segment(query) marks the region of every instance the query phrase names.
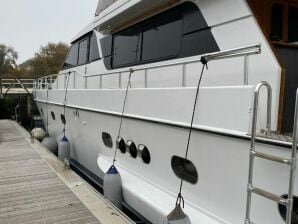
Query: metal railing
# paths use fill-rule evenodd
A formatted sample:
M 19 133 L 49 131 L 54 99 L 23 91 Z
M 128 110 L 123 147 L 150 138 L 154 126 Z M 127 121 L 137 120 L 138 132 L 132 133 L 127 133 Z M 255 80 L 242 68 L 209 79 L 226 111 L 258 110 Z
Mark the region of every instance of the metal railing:
M 5 97 L 10 91 L 14 93 L 20 93 L 19 91 L 20 89 L 24 90 L 26 94 L 30 94 L 33 88 L 35 88 L 35 79 L 0 79 L 0 96 L 1 98 L 5 98 Z
M 295 178 L 296 162 L 297 138 L 298 97 L 298 89 L 296 95 L 296 99 L 294 119 L 293 136 L 293 140 L 291 154 L 291 158 L 285 158 L 278 156 L 256 151 L 255 147 L 256 129 L 258 108 L 258 104 L 259 92 L 262 86 L 266 86 L 268 95 L 267 106 L 267 133 L 270 134 L 271 112 L 272 90 L 268 82 L 262 82 L 256 86 L 254 97 L 254 103 L 252 123 L 251 138 L 250 150 L 249 159 L 249 170 L 248 177 L 247 194 L 246 211 L 245 224 L 253 224 L 250 217 L 252 193 L 253 193 L 268 199 L 276 202 L 286 207 L 287 210 L 285 224 L 291 224 L 292 213 L 293 209 L 293 195 Z M 261 159 L 268 160 L 274 162 L 288 165 L 290 168 L 289 182 L 288 189 L 288 197 L 286 198 L 280 196 L 257 187 L 253 186 L 254 162 L 255 156 Z
M 235 48 L 218 52 L 206 54 L 199 58 L 186 60 L 184 59 L 178 59 L 173 62 L 169 61 L 169 62 L 166 61 L 162 64 L 158 64 L 154 63 L 152 64 L 135 66 L 128 68 L 121 69 L 117 69 L 100 74 L 86 75 L 76 70 L 70 70 L 66 72 L 43 77 L 38 79 L 35 83 L 34 88 L 39 89 L 45 89 L 49 87 L 53 87 L 54 82 L 58 88 L 59 79 L 57 77 L 70 75 L 74 77 L 74 90 L 76 86 L 75 78 L 76 74 L 84 79 L 84 88 L 87 89 L 88 78 L 93 77 L 99 77 L 100 81 L 99 84 L 99 88 L 102 88 L 102 77 L 109 75 L 118 75 L 119 77 L 118 85 L 121 89 L 121 77 L 123 73 L 135 72 L 140 71 L 144 71 L 145 88 L 149 87 L 148 86 L 148 71 L 152 69 L 172 67 L 181 65 L 182 69 L 181 86 L 184 87 L 186 86 L 186 66 L 193 63 L 201 62 L 202 59 L 208 61 L 208 62 L 227 58 L 244 57 L 244 66 L 243 85 L 248 85 L 248 70 L 249 56 L 261 53 L 261 44 L 254 44 L 246 46 L 237 48 Z M 65 89 L 65 83 L 64 86 Z

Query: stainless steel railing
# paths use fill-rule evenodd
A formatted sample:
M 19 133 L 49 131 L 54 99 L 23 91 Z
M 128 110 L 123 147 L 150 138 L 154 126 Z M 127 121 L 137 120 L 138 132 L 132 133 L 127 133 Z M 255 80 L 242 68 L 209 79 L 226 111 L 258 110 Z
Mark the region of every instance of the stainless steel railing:
M 152 64 L 130 67 L 131 68 L 117 69 L 99 74 L 90 75 L 86 75 L 74 69 L 66 72 L 52 75 L 43 77 L 37 80 L 35 84 L 35 89 L 44 89 L 49 87 L 53 85 L 56 79 L 56 85 L 58 86 L 59 79 L 56 77 L 70 75 L 74 77 L 77 75 L 83 78 L 85 83 L 84 85 L 87 90 L 88 77 L 98 77 L 101 81 L 103 76 L 112 75 L 119 75 L 119 83 L 118 85 L 121 89 L 121 76 L 123 73 L 127 73 L 132 70 L 135 72 L 140 71 L 144 71 L 145 77 L 145 88 L 149 87 L 148 86 L 148 71 L 152 69 L 164 68 L 181 65 L 182 67 L 181 87 L 186 86 L 186 66 L 194 63 L 201 62 L 201 59 L 207 60 L 208 62 L 227 58 L 244 57 L 244 69 L 243 84 L 248 86 L 248 68 L 249 56 L 261 53 L 261 44 L 255 44 L 246 46 L 222 51 L 203 55 L 201 58 L 184 60 L 186 59 L 179 59 L 174 62 L 165 62 L 162 64 Z M 100 80 L 99 88 L 101 88 L 102 83 Z M 75 82 L 74 84 L 74 90 L 75 88 Z

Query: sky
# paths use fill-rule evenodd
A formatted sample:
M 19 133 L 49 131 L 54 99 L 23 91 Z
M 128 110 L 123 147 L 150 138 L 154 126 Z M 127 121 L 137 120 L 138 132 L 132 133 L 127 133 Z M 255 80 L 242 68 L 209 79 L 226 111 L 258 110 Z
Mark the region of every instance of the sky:
M 94 17 L 98 0 L 0 0 L 0 43 L 13 47 L 18 52 L 19 58 L 18 63 L 21 63 L 34 56 L 34 53 L 38 51 L 41 45 L 45 45 L 49 42 L 57 42 L 61 41 L 66 43 L 70 43 L 71 39 L 83 28 L 91 22 Z

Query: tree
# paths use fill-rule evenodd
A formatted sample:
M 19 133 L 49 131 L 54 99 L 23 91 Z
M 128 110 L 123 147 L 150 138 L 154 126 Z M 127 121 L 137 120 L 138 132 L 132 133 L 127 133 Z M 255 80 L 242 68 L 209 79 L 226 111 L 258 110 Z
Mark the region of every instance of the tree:
M 16 62 L 18 58 L 18 53 L 12 47 L 4 45 L 5 44 L 0 44 L 0 77 L 3 78 L 8 77 L 6 76 L 10 75 L 17 66 L 17 64 Z
M 34 57 L 25 62 L 21 65 L 20 66 L 21 68 L 27 70 L 31 76 L 35 76 L 36 77 L 54 74 L 57 74 L 61 68 L 65 59 L 69 46 L 64 43 L 61 42 L 57 43 L 49 43 L 45 46 L 41 46 L 41 47 L 38 53 L 36 53 Z

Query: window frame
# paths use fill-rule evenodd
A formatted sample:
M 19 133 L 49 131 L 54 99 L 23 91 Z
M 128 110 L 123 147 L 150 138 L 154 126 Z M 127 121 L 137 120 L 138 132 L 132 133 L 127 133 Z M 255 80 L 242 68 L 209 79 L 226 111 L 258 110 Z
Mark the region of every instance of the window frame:
M 298 8 L 298 3 L 294 3 L 288 0 L 287 1 L 275 0 L 276 1 L 272 1 L 269 6 L 270 7 L 269 12 L 268 24 L 269 30 L 269 39 L 273 42 L 279 42 L 283 43 L 290 44 L 288 36 L 289 32 L 289 10 L 290 7 Z M 283 8 L 282 25 L 282 35 L 281 40 L 277 41 L 271 40 L 271 37 L 270 37 L 272 30 L 272 24 L 271 26 L 272 20 L 272 8 L 274 4 L 281 4 Z
M 111 54 L 106 56 L 102 55 L 102 58 L 106 69 L 110 70 L 122 68 L 126 68 L 132 66 L 144 65 L 152 63 L 157 63 L 166 61 L 171 60 L 197 56 L 208 53 L 213 52 L 219 51 L 220 49 L 216 40 L 214 36 L 211 31 L 211 27 L 207 24 L 206 20 L 199 7 L 195 3 L 189 2 L 185 2 L 151 17 L 143 21 L 139 22 L 124 29 L 120 30 L 115 33 L 106 36 L 101 39 L 101 48 L 104 49 L 108 48 L 110 53 Z M 152 24 L 152 29 L 155 25 L 157 28 L 163 25 L 170 24 L 179 20 L 181 24 L 180 36 L 178 41 L 180 46 L 175 46 L 172 44 L 178 44 L 173 41 L 173 43 L 169 44 L 168 48 L 171 49 L 171 44 L 173 45 L 172 49 L 179 49 L 178 52 L 171 52 L 168 49 L 168 53 L 174 53 L 170 55 L 160 55 L 160 57 L 151 58 L 144 60 L 144 38 L 145 26 Z M 114 63 L 114 56 L 115 52 L 114 49 L 115 39 L 118 34 L 129 29 L 133 29 L 140 33 L 140 57 L 139 61 L 135 61 L 131 63 Z M 198 46 L 192 51 L 187 50 L 183 51 L 189 46 L 185 44 L 185 38 L 194 33 L 199 33 L 201 32 L 208 32 L 208 38 L 205 42 L 205 47 Z M 185 33 L 184 26 L 190 21 L 193 23 L 199 22 L 200 25 L 197 30 L 190 31 L 189 33 Z M 159 20 L 163 20 L 163 18 L 171 18 L 164 24 L 158 24 L 157 21 Z M 201 38 L 198 34 L 193 40 L 194 42 L 199 43 L 203 40 L 199 38 Z M 175 32 L 170 29 L 164 34 L 168 34 L 168 38 L 172 37 L 171 36 L 171 32 Z M 110 44 L 112 46 L 105 45 L 105 44 L 109 38 L 111 39 Z M 163 35 L 161 35 L 161 40 L 163 40 Z M 157 54 L 161 52 L 157 52 L 156 56 L 159 56 L 159 55 Z M 191 21 L 190 18 L 195 18 Z
M 86 65 L 84 64 L 89 64 L 90 62 L 89 58 L 90 56 L 90 35 L 88 35 L 88 36 L 78 41 L 78 51 L 77 66 Z M 87 45 L 86 58 L 86 62 L 80 63 L 79 64 L 80 52 L 80 46 L 82 42 L 86 41 L 87 39 Z

